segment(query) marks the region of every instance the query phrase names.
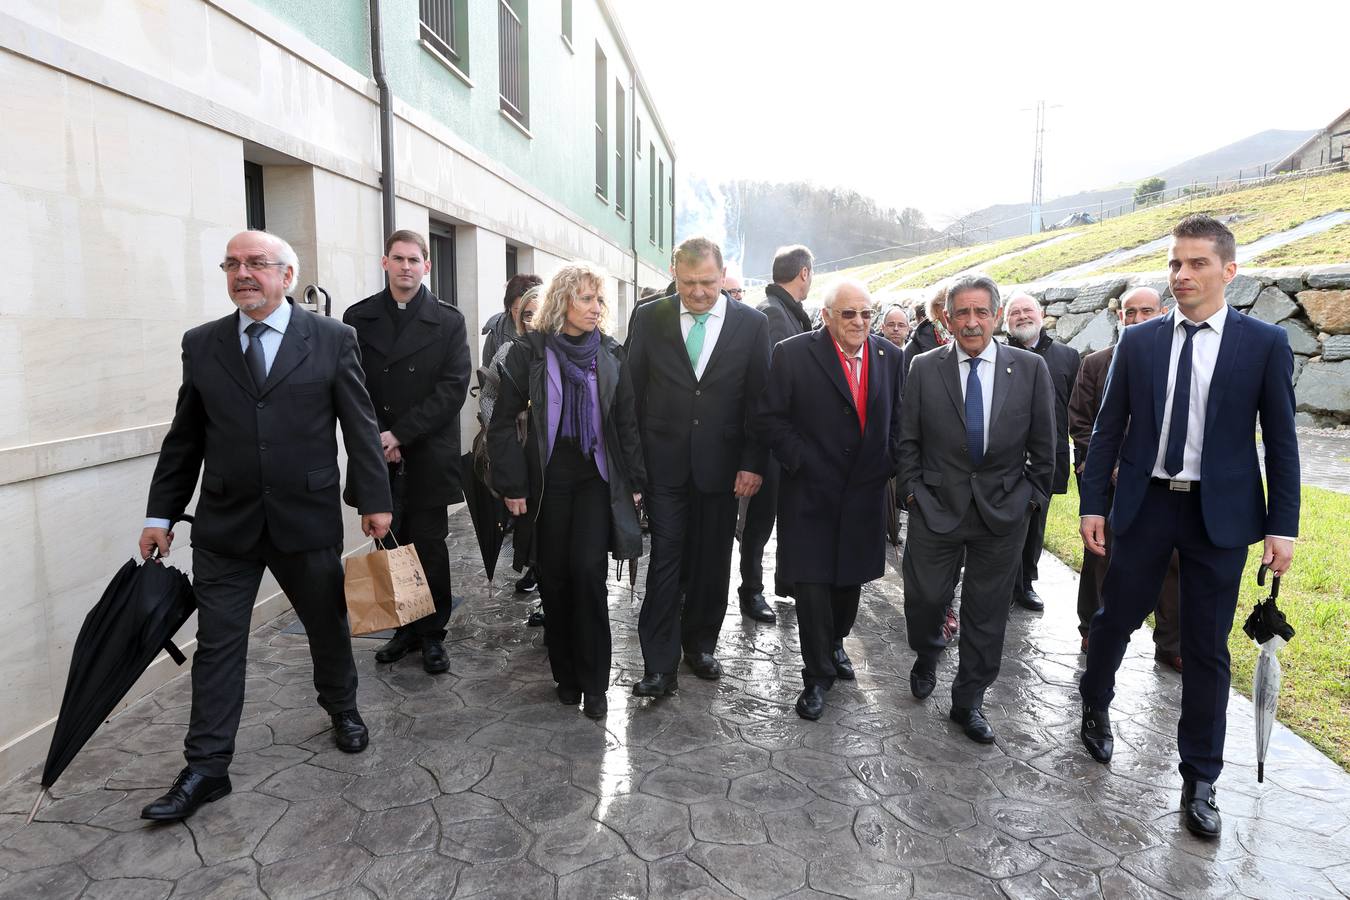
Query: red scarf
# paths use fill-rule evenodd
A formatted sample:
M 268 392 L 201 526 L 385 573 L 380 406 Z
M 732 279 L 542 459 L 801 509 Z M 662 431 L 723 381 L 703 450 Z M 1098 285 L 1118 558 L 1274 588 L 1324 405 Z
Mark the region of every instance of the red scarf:
M 863 350 L 860 360 L 860 375 L 855 383 L 852 374 L 853 369 L 839 344 L 833 341 L 843 373 L 853 399 L 858 416 L 861 431 L 865 432 L 866 418 L 866 401 L 868 389 L 869 369 L 869 357 L 865 340 Z

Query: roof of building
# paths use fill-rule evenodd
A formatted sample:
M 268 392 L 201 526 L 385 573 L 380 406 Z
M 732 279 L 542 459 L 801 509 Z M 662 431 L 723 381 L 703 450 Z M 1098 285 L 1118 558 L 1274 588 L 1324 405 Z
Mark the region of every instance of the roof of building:
M 1350 118 L 1350 109 L 1346 109 L 1323 128 L 1311 136 L 1294 150 L 1281 160 L 1272 169 L 1277 172 L 1294 163 L 1302 153 L 1320 140 L 1325 139 L 1336 125 Z

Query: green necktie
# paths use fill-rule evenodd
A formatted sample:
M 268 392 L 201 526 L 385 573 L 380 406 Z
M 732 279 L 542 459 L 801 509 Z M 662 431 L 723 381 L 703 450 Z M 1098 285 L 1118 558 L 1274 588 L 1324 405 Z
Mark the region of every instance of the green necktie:
M 706 334 L 706 321 L 712 313 L 706 312 L 701 314 L 690 313 L 694 321 L 685 340 L 686 349 L 692 366 L 697 374 L 698 363 L 701 356 Z

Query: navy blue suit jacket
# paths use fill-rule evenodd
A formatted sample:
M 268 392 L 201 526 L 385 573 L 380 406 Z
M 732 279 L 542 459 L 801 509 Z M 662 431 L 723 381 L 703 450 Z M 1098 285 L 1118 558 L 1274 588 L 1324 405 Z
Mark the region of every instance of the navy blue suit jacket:
M 1297 536 L 1300 500 L 1299 461 L 1294 422 L 1293 361 L 1286 331 L 1228 308 L 1207 402 L 1201 464 L 1201 502 L 1207 535 L 1215 546 L 1233 548 L 1261 541 L 1265 535 Z M 1081 515 L 1107 515 L 1111 471 L 1118 458 L 1120 467 L 1109 521 L 1115 534 L 1126 534 L 1134 523 L 1154 468 L 1161 434 L 1175 315 L 1176 312 L 1126 328 L 1115 350 L 1100 411 L 1094 427 L 1082 482 Z M 1258 419 L 1264 447 L 1267 486 L 1264 492 L 1255 439 Z

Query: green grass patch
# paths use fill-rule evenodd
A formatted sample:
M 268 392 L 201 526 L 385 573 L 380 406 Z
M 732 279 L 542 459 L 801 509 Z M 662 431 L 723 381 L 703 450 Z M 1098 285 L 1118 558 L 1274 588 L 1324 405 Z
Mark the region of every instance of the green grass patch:
M 1275 249 L 1254 259 L 1249 265 L 1269 267 L 1337 264 L 1350 262 L 1350 223 L 1346 223 Z
M 1350 495 L 1304 485 L 1302 491 L 1300 534 L 1291 571 L 1281 582 L 1280 606 L 1297 632 L 1292 642 L 1279 653 L 1284 675 L 1278 719 L 1346 769 L 1350 771 L 1350 528 Z M 1262 548 L 1257 544 L 1250 551 L 1230 642 L 1234 688 L 1249 697 L 1257 647 L 1241 630 L 1241 623 L 1267 591 L 1255 583 Z M 1078 535 L 1078 494 L 1072 480 L 1069 495 L 1056 497 L 1048 513 L 1045 548 L 1079 571 L 1084 551 Z

